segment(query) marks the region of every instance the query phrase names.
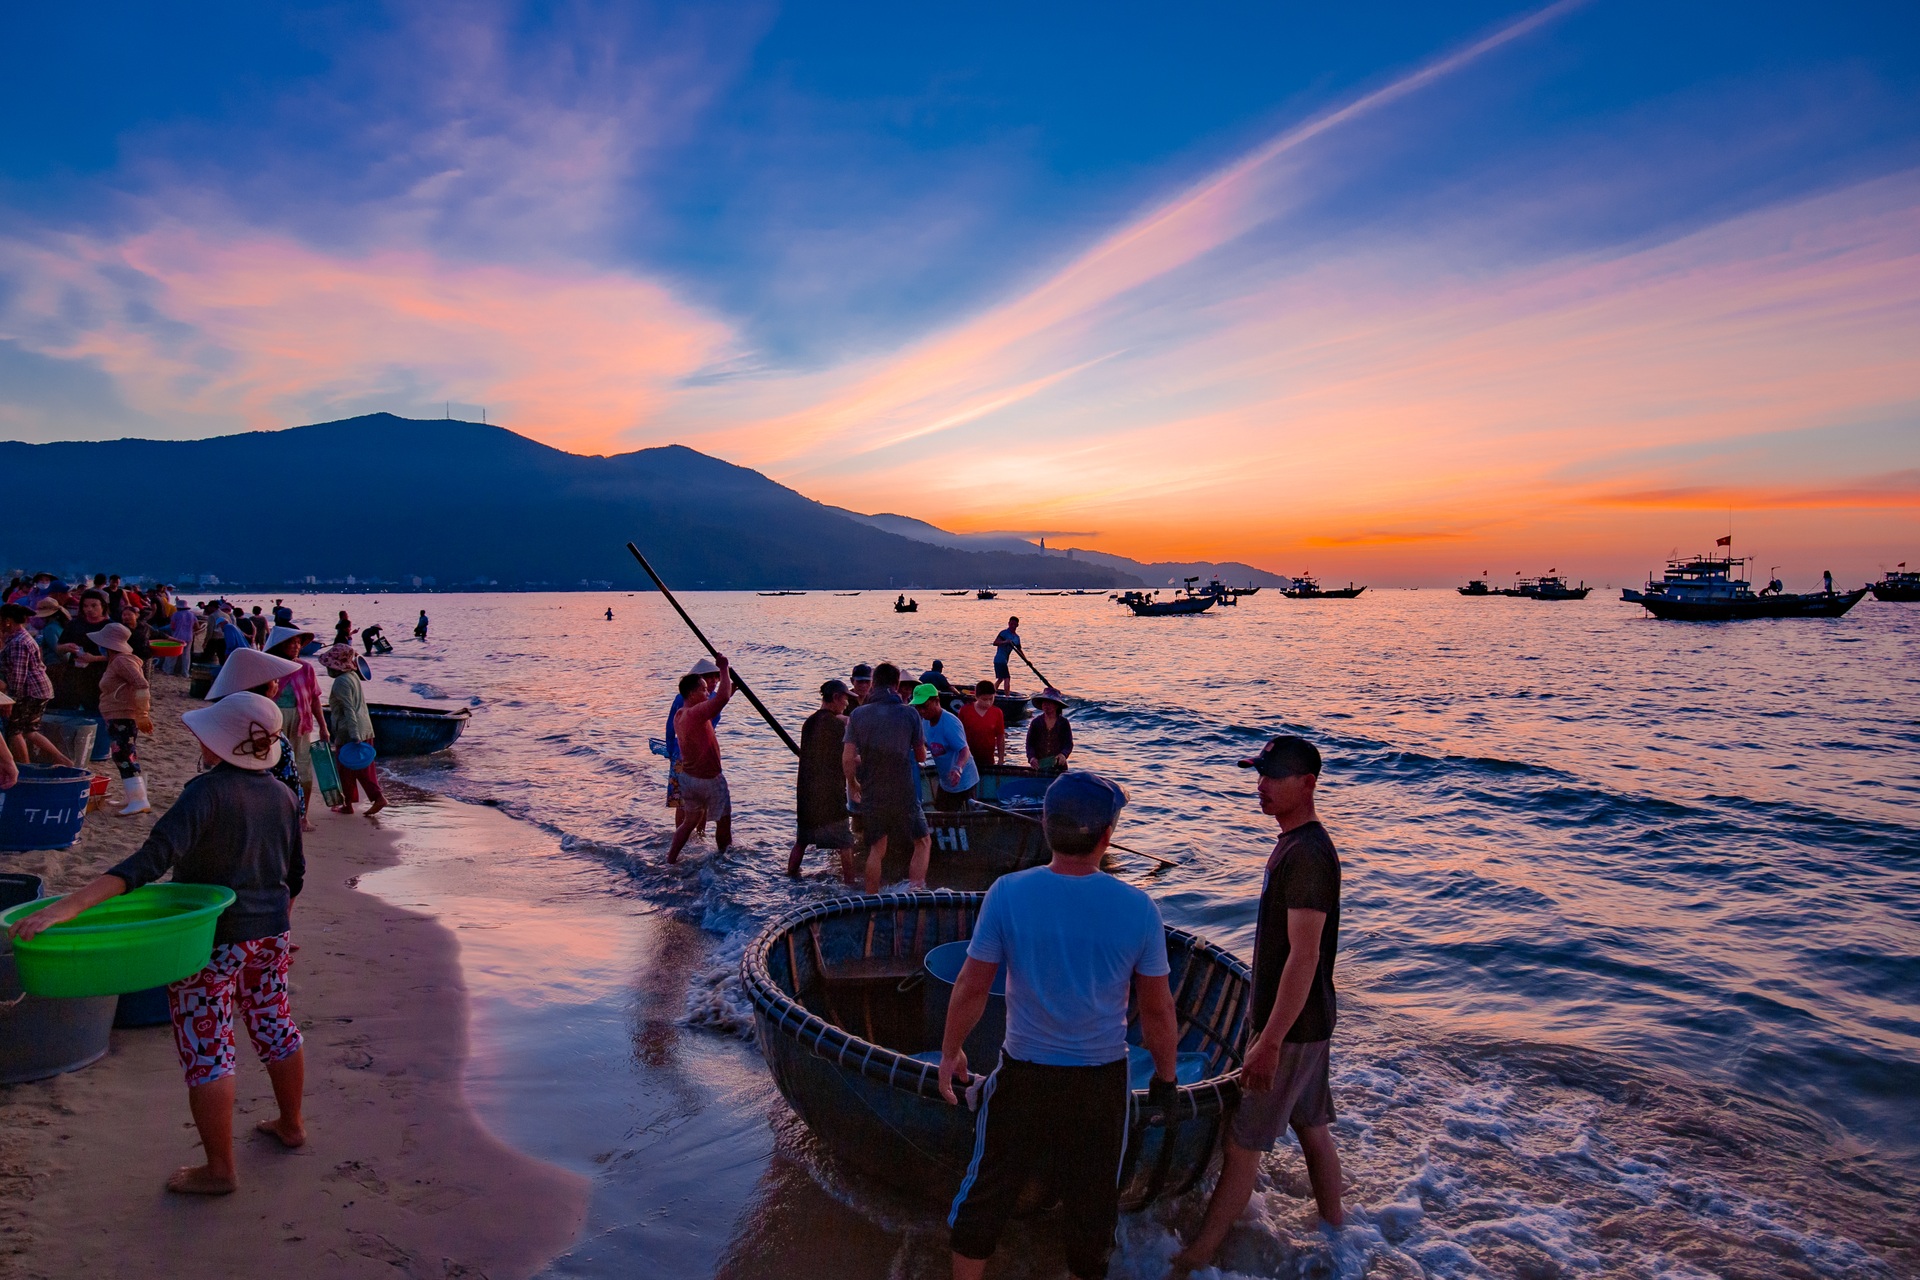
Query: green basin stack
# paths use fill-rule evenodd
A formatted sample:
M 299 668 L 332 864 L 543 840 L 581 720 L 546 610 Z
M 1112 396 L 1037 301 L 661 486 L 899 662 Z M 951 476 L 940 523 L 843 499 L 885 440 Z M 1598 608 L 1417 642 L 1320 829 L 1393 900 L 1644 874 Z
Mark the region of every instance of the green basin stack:
M 54 926 L 32 938 L 11 943 L 21 985 L 31 995 L 46 997 L 95 997 L 137 992 L 185 978 L 205 967 L 211 957 L 215 927 L 219 916 L 236 898 L 225 886 L 165 883 L 145 886 L 92 907 L 71 921 Z M 35 900 L 0 912 L 0 929 L 61 900 L 56 897 Z

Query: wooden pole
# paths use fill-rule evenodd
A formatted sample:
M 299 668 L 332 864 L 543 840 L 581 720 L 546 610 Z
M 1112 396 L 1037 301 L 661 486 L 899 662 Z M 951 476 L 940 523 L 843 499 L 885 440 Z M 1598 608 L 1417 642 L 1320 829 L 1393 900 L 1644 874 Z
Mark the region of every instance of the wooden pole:
M 705 648 L 717 659 L 719 655 L 717 650 L 691 618 L 634 543 L 629 541 L 626 547 L 643 568 L 658 589 Z M 800 754 L 800 747 L 735 670 L 731 672 L 733 683 L 797 758 Z

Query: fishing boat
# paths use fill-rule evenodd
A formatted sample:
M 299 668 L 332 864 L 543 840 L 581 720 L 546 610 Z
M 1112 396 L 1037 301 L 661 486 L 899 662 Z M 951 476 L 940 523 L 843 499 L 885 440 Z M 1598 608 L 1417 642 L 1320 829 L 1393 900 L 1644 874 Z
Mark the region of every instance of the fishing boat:
M 374 745 L 379 758 L 428 755 L 450 748 L 461 736 L 471 717 L 469 708 L 438 709 L 371 702 L 367 707 L 374 729 Z
M 1569 586 L 1563 577 L 1556 576 L 1554 570 L 1537 578 L 1521 578 L 1515 588 L 1504 590 L 1501 594 L 1523 598 L 1547 601 L 1584 600 L 1591 590 L 1583 583 L 1577 587 Z
M 1283 595 L 1291 599 L 1352 599 L 1362 593 L 1367 587 L 1350 585 L 1345 588 L 1325 589 L 1308 573 L 1293 579 L 1293 585 L 1283 590 Z
M 847 897 L 804 907 L 771 924 L 750 943 L 742 959 L 742 981 L 754 1008 L 759 1043 L 779 1092 L 836 1161 L 932 1204 L 949 1203 L 970 1165 L 975 1145 L 974 1113 L 943 1101 L 938 1090 L 939 1045 L 950 988 L 929 958 L 938 947 L 969 940 L 985 894 L 933 891 L 872 897 Z M 1191 1189 L 1204 1174 L 1239 1095 L 1239 1069 L 1246 1039 L 1251 982 L 1247 967 L 1226 951 L 1185 930 L 1167 928 L 1167 945 L 1180 1039 L 1177 1098 L 1164 1119 L 1145 1113 L 1145 1082 L 1137 1068 L 1125 1161 L 1119 1171 L 1121 1208 L 1130 1212 Z M 989 998 L 988 1012 L 967 1042 L 971 1066 L 984 1071 L 1004 1034 L 1005 1000 Z M 1044 1209 L 1052 1189 L 1037 1183 L 1022 1194 L 1022 1210 Z M 1136 1017 L 1129 1020 L 1128 1040 L 1137 1047 L 1142 1035 Z
M 1044 792 L 1058 773 L 1011 765 L 981 765 L 977 802 L 964 810 L 945 812 L 934 809 L 937 785 L 934 765 L 924 765 L 919 772 L 920 795 L 931 837 L 928 883 L 939 888 L 983 890 L 1004 874 L 1045 863 L 1050 856 L 1039 819 Z M 911 850 L 889 848 L 884 860 L 885 878 L 890 882 L 906 878 Z
M 1239 592 L 1227 586 L 1216 576 L 1205 585 L 1197 588 L 1193 585 L 1198 581 L 1197 576 L 1185 579 L 1185 594 L 1190 597 L 1210 597 L 1218 604 L 1225 606 L 1237 605 Z
M 918 607 L 917 600 L 904 603 L 896 601 L 893 606 L 895 613 L 912 613 L 917 612 Z
M 832 593 L 836 596 L 843 597 L 849 597 L 858 596 L 863 593 L 859 591 L 853 591 L 851 592 L 838 592 Z
M 1131 591 L 1118 596 L 1120 603 L 1124 604 L 1137 616 L 1167 616 L 1199 614 L 1215 606 L 1216 600 L 1210 596 L 1176 596 L 1166 600 L 1157 600 L 1143 592 Z
M 976 600 L 983 601 L 989 601 L 997 598 L 998 593 L 990 589 L 982 588 L 974 592 Z
M 1009 725 L 1014 725 L 1028 718 L 1031 710 L 1030 701 L 1028 695 L 1010 692 L 997 692 L 994 696 L 995 705 L 1002 713 L 1004 718 Z
M 1478 578 L 1470 579 L 1467 585 L 1456 588 L 1460 595 L 1472 597 L 1486 597 L 1501 593 L 1497 593 L 1489 586 L 1487 570 L 1483 570 L 1483 575 Z
M 1067 594 L 1061 591 L 1045 591 L 1033 590 L 1024 593 L 1029 596 L 1048 596 L 1055 597 Z
M 1669 560 L 1660 582 L 1651 582 L 1637 602 L 1659 619 L 1687 621 L 1722 621 L 1770 618 L 1842 617 L 1868 593 L 1866 586 L 1849 592 L 1824 591 L 1808 593 L 1786 593 L 1777 577 L 1758 593 L 1751 590 L 1751 583 L 1740 575 L 1748 561 L 1732 554 L 1730 538 L 1717 544 L 1726 551 Z
M 1920 602 L 1920 572 L 1907 572 L 1905 562 L 1901 562 L 1895 571 L 1887 573 L 1881 581 L 1870 584 L 1869 589 L 1879 602 Z
M 763 597 L 775 597 L 804 595 L 808 593 L 803 591 L 793 590 L 779 590 L 777 591 L 763 591 L 756 593 Z
M 962 590 L 942 592 L 939 594 L 949 597 L 962 597 L 970 594 L 970 589 L 960 589 Z

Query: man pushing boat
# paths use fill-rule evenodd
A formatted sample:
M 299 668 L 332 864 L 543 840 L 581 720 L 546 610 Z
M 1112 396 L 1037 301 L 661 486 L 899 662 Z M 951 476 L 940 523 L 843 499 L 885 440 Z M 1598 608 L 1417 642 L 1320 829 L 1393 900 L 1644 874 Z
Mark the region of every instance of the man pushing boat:
M 1170 1107 L 1176 1086 L 1177 1028 L 1163 922 L 1147 894 L 1098 870 L 1127 795 L 1117 784 L 1089 771 L 1063 773 L 1047 790 L 1042 811 L 1051 864 L 1004 876 L 986 894 L 948 1007 L 938 1085 L 946 1101 L 958 1103 L 954 1084 L 970 1080 L 964 1042 L 983 1014 L 996 973 L 1006 965 L 1006 1035 L 998 1064 L 988 1076 L 972 1078 L 965 1096 L 977 1112 L 975 1150 L 949 1216 L 954 1280 L 978 1280 L 1031 1174 L 1048 1171 L 1062 1203 L 1066 1260 L 1077 1280 L 1104 1280 L 1114 1240 L 1132 1097 L 1127 1040 L 1129 993 L 1137 998 L 1143 1040 L 1155 1064 L 1148 1105 Z

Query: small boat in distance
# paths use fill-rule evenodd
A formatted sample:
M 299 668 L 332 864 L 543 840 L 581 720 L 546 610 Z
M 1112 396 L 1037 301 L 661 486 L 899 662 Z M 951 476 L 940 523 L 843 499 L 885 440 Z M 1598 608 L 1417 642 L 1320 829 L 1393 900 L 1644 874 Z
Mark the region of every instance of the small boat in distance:
M 763 591 L 756 593 L 763 597 L 776 597 L 806 595 L 807 593 L 803 591 L 791 590 L 778 590 L 776 591 Z
M 1901 562 L 1893 572 L 1888 572 L 1881 581 L 1870 584 L 1869 588 L 1879 602 L 1920 602 L 1920 572 L 1906 572 L 1906 562 Z
M 974 593 L 977 600 L 984 601 L 988 601 L 997 598 L 997 592 L 987 588 L 981 588 Z
M 1293 586 L 1283 590 L 1283 595 L 1291 599 L 1352 599 L 1362 593 L 1367 587 L 1350 584 L 1346 588 L 1325 590 L 1308 572 L 1293 579 Z
M 917 612 L 918 605 L 916 599 L 908 599 L 902 594 L 896 598 L 893 606 L 895 613 L 904 613 Z
M 1211 609 L 1216 602 L 1215 597 L 1203 595 L 1180 595 L 1164 601 L 1156 600 L 1145 592 L 1129 591 L 1118 596 L 1119 602 L 1125 605 L 1137 616 L 1170 616 L 1198 614 Z
M 1637 601 L 1658 619 L 1686 621 L 1725 621 L 1763 618 L 1842 617 L 1868 593 L 1866 586 L 1850 592 L 1836 592 L 1831 589 L 1831 574 L 1827 575 L 1827 588 L 1817 593 L 1786 593 L 1777 578 L 1756 594 L 1747 580 L 1738 576 L 1748 561 L 1731 555 L 1731 537 L 1721 539 L 1716 546 L 1726 551 L 1669 560 L 1660 582 L 1650 582 Z
M 1583 583 L 1577 587 L 1569 587 L 1563 578 L 1556 575 L 1557 571 L 1551 569 L 1548 574 L 1535 578 L 1522 578 L 1515 588 L 1504 590 L 1501 594 L 1524 598 L 1548 601 L 1583 600 L 1592 590 Z
M 941 595 L 949 597 L 961 597 L 970 594 L 970 589 L 963 589 L 955 591 L 950 591 L 940 592 Z
M 1471 579 L 1467 585 L 1457 588 L 1458 593 L 1464 596 L 1477 597 L 1484 597 L 1498 594 L 1490 588 L 1487 579 L 1490 571 L 1483 570 L 1482 577 Z

